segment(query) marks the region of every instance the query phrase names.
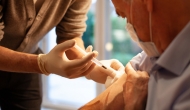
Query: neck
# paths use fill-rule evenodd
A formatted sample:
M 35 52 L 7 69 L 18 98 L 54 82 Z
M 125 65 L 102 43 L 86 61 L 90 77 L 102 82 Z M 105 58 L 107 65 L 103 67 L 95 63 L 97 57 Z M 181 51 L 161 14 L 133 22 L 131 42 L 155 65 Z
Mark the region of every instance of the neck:
M 153 40 L 156 45 L 158 49 L 161 53 L 165 51 L 165 50 L 168 46 L 178 34 L 186 25 L 190 20 L 190 13 L 189 15 L 190 9 L 190 1 L 182 0 L 170 1 L 172 0 L 163 0 L 159 1 L 154 1 L 154 8 L 152 16 L 152 26 Z

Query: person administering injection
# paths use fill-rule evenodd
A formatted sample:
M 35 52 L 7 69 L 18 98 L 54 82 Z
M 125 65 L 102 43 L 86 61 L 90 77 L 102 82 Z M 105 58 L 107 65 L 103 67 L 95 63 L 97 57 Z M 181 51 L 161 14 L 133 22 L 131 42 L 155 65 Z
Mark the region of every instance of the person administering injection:
M 104 83 L 107 89 L 107 87 L 108 87 L 112 84 L 125 73 L 124 71 L 124 67 L 119 61 L 115 59 L 107 60 L 103 60 L 99 61 L 99 60 L 95 58 L 94 57 L 91 61 L 96 64 L 95 68 L 88 74 L 86 76 L 87 79 L 91 79 L 95 81 L 100 83 Z M 83 56 L 87 55 L 87 53 L 92 51 L 92 46 L 87 47 L 86 51 L 81 48 L 76 44 L 75 43 L 74 48 L 76 48 Z

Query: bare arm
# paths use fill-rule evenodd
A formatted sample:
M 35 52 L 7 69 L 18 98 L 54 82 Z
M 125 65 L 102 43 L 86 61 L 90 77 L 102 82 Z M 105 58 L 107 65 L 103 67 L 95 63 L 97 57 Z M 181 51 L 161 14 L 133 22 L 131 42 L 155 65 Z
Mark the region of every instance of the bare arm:
M 149 78 L 148 74 L 144 71 L 136 71 L 131 67 L 130 63 L 128 63 L 125 69 L 126 74 L 124 74 L 116 81 L 103 92 L 94 99 L 89 102 L 80 108 L 78 109 L 81 110 L 123 110 L 145 110 L 146 104 L 148 84 L 148 80 Z
M 14 72 L 24 72 L 37 73 L 41 73 L 41 71 L 39 69 L 37 61 L 37 55 L 35 55 L 24 53 L 14 51 L 4 47 L 0 46 L 0 70 Z
M 41 72 L 38 66 L 37 59 L 37 55 L 28 54 L 14 51 L 4 47 L 0 46 L 0 70 L 14 72 L 24 72 L 37 73 L 41 73 Z M 2 9 L 3 9 L 1 5 L 0 6 L 0 13 L 1 11 L 0 16 L 0 42 L 3 37 L 4 33 L 2 30 L 4 28 L 4 24 L 2 20 Z

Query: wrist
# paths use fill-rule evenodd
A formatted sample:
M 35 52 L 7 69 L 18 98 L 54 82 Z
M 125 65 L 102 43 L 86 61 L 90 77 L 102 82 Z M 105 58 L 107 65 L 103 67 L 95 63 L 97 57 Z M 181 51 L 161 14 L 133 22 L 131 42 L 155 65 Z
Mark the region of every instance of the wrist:
M 42 59 L 42 57 L 46 54 L 39 54 L 37 59 L 38 65 L 39 68 L 42 73 L 48 76 L 50 73 L 46 70 L 45 65 L 45 63 Z

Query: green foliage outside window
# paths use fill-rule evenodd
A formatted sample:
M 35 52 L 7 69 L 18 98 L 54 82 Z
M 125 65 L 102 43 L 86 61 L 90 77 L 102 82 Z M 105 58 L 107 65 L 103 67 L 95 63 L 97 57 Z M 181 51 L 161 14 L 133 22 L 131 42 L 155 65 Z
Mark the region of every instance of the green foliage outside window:
M 125 28 L 126 23 L 125 19 L 119 18 L 116 16 L 112 16 L 111 19 L 111 27 L 112 25 L 111 33 L 113 49 L 112 52 L 112 58 L 118 59 L 123 65 L 127 64 L 128 61 L 134 56 L 142 50 L 131 40 L 131 39 Z M 83 34 L 83 38 L 85 47 L 89 46 L 90 45 L 94 45 L 94 13 L 90 12 L 88 14 L 88 20 L 86 21 L 87 25 L 87 29 L 85 33 Z
M 126 26 L 126 20 L 122 18 L 120 18 L 116 16 L 112 16 L 111 18 L 112 28 L 112 44 L 113 42 L 112 58 L 113 58 L 117 59 L 125 65 L 131 58 L 141 51 L 141 50 L 131 39 L 128 33 L 125 28 Z
M 85 31 L 82 38 L 83 38 L 85 48 L 89 46 L 90 45 L 92 45 L 93 47 L 94 43 L 94 15 L 90 10 L 87 15 L 88 17 L 87 22 L 86 20 L 87 27 L 86 32 Z

